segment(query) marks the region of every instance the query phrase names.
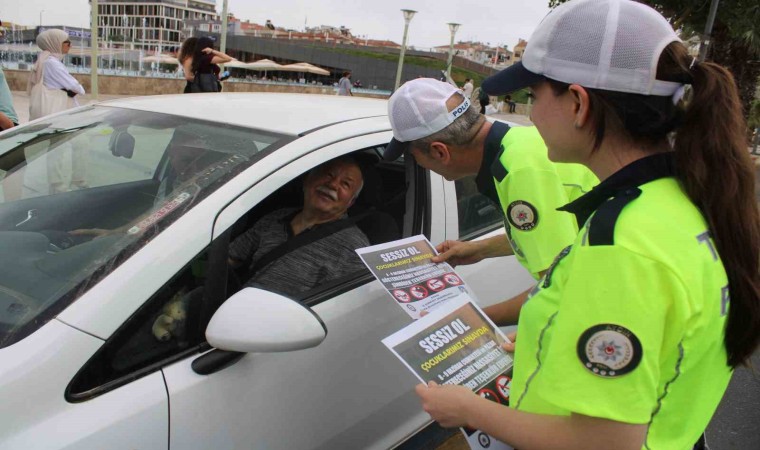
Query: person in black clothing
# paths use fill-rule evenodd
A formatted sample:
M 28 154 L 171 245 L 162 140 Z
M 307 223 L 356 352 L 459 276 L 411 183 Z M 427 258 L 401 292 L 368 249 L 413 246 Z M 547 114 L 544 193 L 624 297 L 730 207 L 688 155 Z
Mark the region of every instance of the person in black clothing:
M 206 37 L 199 38 L 188 38 L 183 44 L 179 59 L 182 63 L 183 69 L 185 74 L 185 78 L 188 82 L 183 93 L 188 93 L 193 91 L 192 83 L 196 82 L 196 75 L 213 74 L 218 78 L 220 70 L 218 64 L 221 64 L 232 61 L 233 58 L 223 53 L 213 49 L 213 39 Z M 196 39 L 194 47 L 188 40 Z M 188 51 L 192 48 L 192 54 Z M 217 91 L 221 90 L 220 87 Z

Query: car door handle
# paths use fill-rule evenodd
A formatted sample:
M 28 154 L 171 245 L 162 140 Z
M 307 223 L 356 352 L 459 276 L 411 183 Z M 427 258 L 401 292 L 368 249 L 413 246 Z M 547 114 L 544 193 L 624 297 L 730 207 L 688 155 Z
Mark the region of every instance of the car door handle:
M 27 213 L 27 218 L 15 225 L 18 227 L 24 224 L 37 217 L 37 210 L 35 209 L 30 209 Z

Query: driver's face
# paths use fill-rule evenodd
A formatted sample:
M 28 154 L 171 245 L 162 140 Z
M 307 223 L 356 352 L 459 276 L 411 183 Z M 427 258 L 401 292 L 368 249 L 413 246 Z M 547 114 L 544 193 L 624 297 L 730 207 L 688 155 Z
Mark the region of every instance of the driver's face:
M 308 175 L 304 183 L 304 206 L 331 215 L 342 215 L 352 204 L 355 196 L 362 184 L 362 175 L 360 169 L 353 163 L 342 161 L 333 161 L 318 167 Z

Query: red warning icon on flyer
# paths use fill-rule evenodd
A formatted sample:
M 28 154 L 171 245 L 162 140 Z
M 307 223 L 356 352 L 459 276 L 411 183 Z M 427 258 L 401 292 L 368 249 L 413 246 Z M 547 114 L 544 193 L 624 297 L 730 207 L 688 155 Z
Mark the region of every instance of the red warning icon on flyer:
M 461 285 L 462 283 L 461 279 L 456 275 L 451 273 L 444 275 L 444 279 L 447 284 L 454 286 Z
M 501 375 L 496 380 L 496 385 L 498 393 L 506 400 L 509 400 L 511 384 L 511 378 L 505 375 Z
M 409 294 L 408 294 L 403 290 L 392 290 L 392 295 L 399 301 L 403 303 L 407 303 L 411 301 Z
M 424 298 L 428 296 L 428 290 L 424 287 L 420 285 L 415 285 L 409 289 L 411 294 L 414 298 L 419 300 Z
M 426 282 L 427 286 L 431 291 L 436 292 L 441 290 L 445 288 L 445 284 L 441 279 L 437 278 L 432 278 L 434 279 L 431 279 Z
M 477 393 L 480 397 L 493 401 L 497 403 L 501 403 L 498 397 L 492 390 L 485 388 L 483 389 L 482 389 Z

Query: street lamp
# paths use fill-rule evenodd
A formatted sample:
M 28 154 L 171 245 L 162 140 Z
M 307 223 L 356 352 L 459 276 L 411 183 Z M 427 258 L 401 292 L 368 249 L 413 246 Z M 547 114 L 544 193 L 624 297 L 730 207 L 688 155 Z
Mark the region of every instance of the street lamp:
M 704 33 L 701 41 L 699 50 L 698 59 L 701 63 L 705 60 L 710 43 L 712 30 L 719 2 L 719 0 L 712 0 L 706 24 Z
M 448 62 L 446 72 L 447 79 L 449 79 L 451 75 L 451 69 L 453 61 L 454 51 L 454 45 L 455 35 L 457 31 L 461 24 L 455 23 L 448 23 L 451 35 L 451 39 L 450 44 Z
M 400 53 L 395 83 L 394 87 L 394 91 L 398 89 L 400 82 L 403 64 L 407 41 L 407 37 L 409 24 L 411 20 L 416 12 L 415 10 L 402 9 L 401 11 L 403 12 L 405 23 L 404 31 Z
M 39 14 L 39 24 L 41 28 L 42 26 L 42 16 L 45 10 L 41 10 Z

